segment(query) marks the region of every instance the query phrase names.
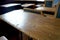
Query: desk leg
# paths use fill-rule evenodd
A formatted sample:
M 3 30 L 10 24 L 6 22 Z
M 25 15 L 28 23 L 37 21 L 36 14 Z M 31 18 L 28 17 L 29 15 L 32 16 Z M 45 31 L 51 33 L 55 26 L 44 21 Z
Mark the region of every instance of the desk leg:
M 44 15 L 43 11 L 41 11 L 41 15 L 45 17 L 47 16 L 45 15 Z
M 38 39 L 34 39 L 32 40 L 36 40 Z
M 44 15 L 44 14 L 41 10 L 41 15 L 45 16 Z
M 28 40 L 33 40 L 33 38 L 29 37 L 28 36 Z
M 41 10 L 40 13 L 41 11 L 41 16 L 43 14 Z
M 23 35 L 23 40 L 28 40 L 28 36 L 27 35 L 23 33 L 22 37 Z
M 43 17 L 44 15 L 44 14 L 41 10 L 40 12 Z
M 21 32 L 20 31 L 19 38 L 20 36 L 20 40 L 37 40 L 33 38 L 32 38 L 25 34 Z
M 21 31 L 19 34 L 19 40 L 23 40 L 22 33 Z
M 28 40 L 28 36 L 25 34 L 21 32 L 20 31 L 19 36 L 20 40 Z

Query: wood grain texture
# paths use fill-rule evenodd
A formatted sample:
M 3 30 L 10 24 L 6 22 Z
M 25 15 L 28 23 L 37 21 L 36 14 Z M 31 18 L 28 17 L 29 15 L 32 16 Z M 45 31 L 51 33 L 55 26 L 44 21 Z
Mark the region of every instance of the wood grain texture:
M 60 40 L 60 19 L 56 18 L 52 18 L 46 17 L 36 14 L 28 12 L 24 12 L 23 10 L 16 10 L 2 15 L 0 15 L 0 19 L 6 22 L 11 25 L 15 28 L 19 30 L 20 31 L 21 31 L 27 35 L 35 39 L 40 40 Z

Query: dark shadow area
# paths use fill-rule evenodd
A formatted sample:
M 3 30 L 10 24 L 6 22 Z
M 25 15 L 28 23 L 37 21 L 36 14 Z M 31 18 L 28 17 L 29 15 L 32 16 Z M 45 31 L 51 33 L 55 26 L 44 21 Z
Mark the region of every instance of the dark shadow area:
M 5 7 L 0 7 L 0 15 L 11 11 L 16 10 L 24 8 L 19 5 L 16 6 L 11 7 L 3 8 Z
M 0 3 L 0 15 L 6 13 L 14 10 L 23 9 L 22 5 L 21 7 L 22 4 L 28 3 L 40 4 L 43 4 L 45 2 L 35 1 L 13 1 L 15 2 L 11 1 L 13 2 L 4 1 L 2 0 Z M 21 4 L 21 5 L 17 5 L 17 6 L 10 7 L 4 8 L 6 7 L 1 7 L 1 5 L 7 4 L 11 4 L 9 3 L 17 3 Z M 27 8 L 32 8 L 32 6 L 31 6 Z
M 8 40 L 10 40 L 14 39 L 19 40 L 18 34 L 19 36 L 19 31 L 10 25 L 5 22 L 1 20 L 0 21 L 0 36 L 4 36 L 7 37 Z
M 0 5 L 11 3 L 22 3 L 20 4 L 30 3 L 41 4 L 45 3 L 41 1 L 12 1 L 8 2 L 8 1 L 1 0 L 0 3 Z
M 51 12 L 43 11 L 44 14 L 49 14 L 54 15 L 54 12 Z

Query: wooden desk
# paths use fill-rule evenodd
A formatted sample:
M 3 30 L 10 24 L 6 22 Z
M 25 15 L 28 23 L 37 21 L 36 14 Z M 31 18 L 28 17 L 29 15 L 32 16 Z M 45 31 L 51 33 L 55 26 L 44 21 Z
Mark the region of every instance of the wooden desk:
M 40 40 L 60 40 L 60 19 L 56 18 L 50 18 L 42 16 L 37 14 L 26 12 L 25 12 L 22 10 L 16 10 L 2 15 L 0 15 L 0 19 L 6 22 L 11 25 L 15 28 L 29 36 L 35 39 Z
M 42 15 L 43 13 L 43 11 L 52 12 L 54 12 L 55 14 L 56 8 L 54 7 L 55 8 L 51 7 L 53 8 L 45 7 L 39 7 L 34 9 L 28 8 L 24 8 L 24 10 L 36 11 L 41 13 Z

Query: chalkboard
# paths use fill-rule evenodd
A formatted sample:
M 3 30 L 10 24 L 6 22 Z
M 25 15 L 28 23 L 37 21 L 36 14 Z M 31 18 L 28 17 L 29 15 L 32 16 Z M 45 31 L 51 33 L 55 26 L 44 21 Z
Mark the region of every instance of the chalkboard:
M 48 7 L 52 7 L 52 1 L 46 1 L 45 6 Z

